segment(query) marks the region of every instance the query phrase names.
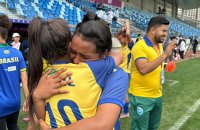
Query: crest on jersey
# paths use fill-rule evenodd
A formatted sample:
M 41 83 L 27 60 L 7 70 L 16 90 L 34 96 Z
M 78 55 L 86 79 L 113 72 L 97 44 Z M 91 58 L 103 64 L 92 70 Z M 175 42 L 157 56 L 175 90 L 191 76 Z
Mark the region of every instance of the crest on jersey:
M 137 111 L 138 115 L 142 115 L 143 113 L 143 109 L 142 108 L 138 106 L 137 109 Z
M 4 50 L 3 53 L 6 54 L 10 54 L 10 51 L 8 50 Z

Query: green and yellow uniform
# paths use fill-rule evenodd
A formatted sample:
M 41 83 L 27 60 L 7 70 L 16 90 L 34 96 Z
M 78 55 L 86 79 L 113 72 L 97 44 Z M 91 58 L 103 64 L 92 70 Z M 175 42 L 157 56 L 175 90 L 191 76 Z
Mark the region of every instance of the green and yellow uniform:
M 140 130 L 151 129 L 152 127 L 157 128 L 159 124 L 160 119 L 162 110 L 162 91 L 161 76 L 161 72 L 163 68 L 163 63 L 156 68 L 156 69 L 149 73 L 144 75 L 141 74 L 138 70 L 135 63 L 136 61 L 141 59 L 145 59 L 149 62 L 153 61 L 159 57 L 160 57 L 163 52 L 163 49 L 162 44 L 159 44 L 159 49 L 154 48 L 153 45 L 146 35 L 142 40 L 138 41 L 134 46 L 132 50 L 132 54 L 131 69 L 131 78 L 129 90 L 129 101 L 131 104 L 133 112 L 133 123 L 131 127 L 134 128 L 131 130 Z M 158 110 L 157 111 L 153 113 L 153 112 L 156 108 Z
M 129 45 L 124 46 L 122 45 L 120 49 L 120 52 L 123 56 L 123 62 L 118 66 L 121 68 L 127 73 L 130 74 L 130 63 L 131 51 L 128 46 Z

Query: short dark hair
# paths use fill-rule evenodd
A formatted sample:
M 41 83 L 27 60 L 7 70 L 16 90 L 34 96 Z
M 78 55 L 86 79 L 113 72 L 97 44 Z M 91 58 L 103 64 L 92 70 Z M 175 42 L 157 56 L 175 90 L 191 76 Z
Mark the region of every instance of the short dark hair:
M 152 27 L 164 25 L 169 25 L 170 22 L 164 17 L 162 16 L 154 16 L 156 17 L 152 17 L 150 20 L 148 24 L 147 31 L 148 32 Z
M 2 15 L 0 15 L 0 34 L 3 39 L 6 40 L 8 35 L 8 30 L 11 28 L 12 24 L 9 20 L 8 16 L 4 14 Z

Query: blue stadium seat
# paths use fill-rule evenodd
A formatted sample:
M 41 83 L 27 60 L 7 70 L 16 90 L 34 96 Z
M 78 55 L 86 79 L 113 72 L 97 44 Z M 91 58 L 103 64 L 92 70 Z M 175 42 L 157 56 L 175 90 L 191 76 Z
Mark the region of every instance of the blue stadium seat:
M 125 9 L 125 10 L 121 12 L 123 16 L 127 17 L 125 18 L 130 18 L 131 21 L 136 22 L 134 23 L 136 24 L 131 26 L 135 26 L 140 29 L 144 31 L 147 27 L 149 21 L 151 17 L 158 15 L 153 13 L 141 10 L 132 8 L 133 9 Z M 199 36 L 200 34 L 200 30 L 190 26 L 191 25 L 189 25 L 170 17 L 168 17 L 166 18 L 170 21 L 169 34 L 172 35 L 181 35 L 186 37 L 193 36 Z
M 12 10 L 16 10 L 14 2 L 11 0 L 7 0 L 8 9 Z
M 0 0 L 0 3 L 6 3 L 6 0 Z

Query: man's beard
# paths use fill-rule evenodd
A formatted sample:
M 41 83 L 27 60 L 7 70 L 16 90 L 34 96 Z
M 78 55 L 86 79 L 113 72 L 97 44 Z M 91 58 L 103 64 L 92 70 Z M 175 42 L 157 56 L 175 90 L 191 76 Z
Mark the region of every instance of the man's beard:
M 156 43 L 163 43 L 165 41 L 165 37 L 161 36 L 163 37 L 159 36 L 160 37 L 156 36 L 154 40 L 155 40 Z

